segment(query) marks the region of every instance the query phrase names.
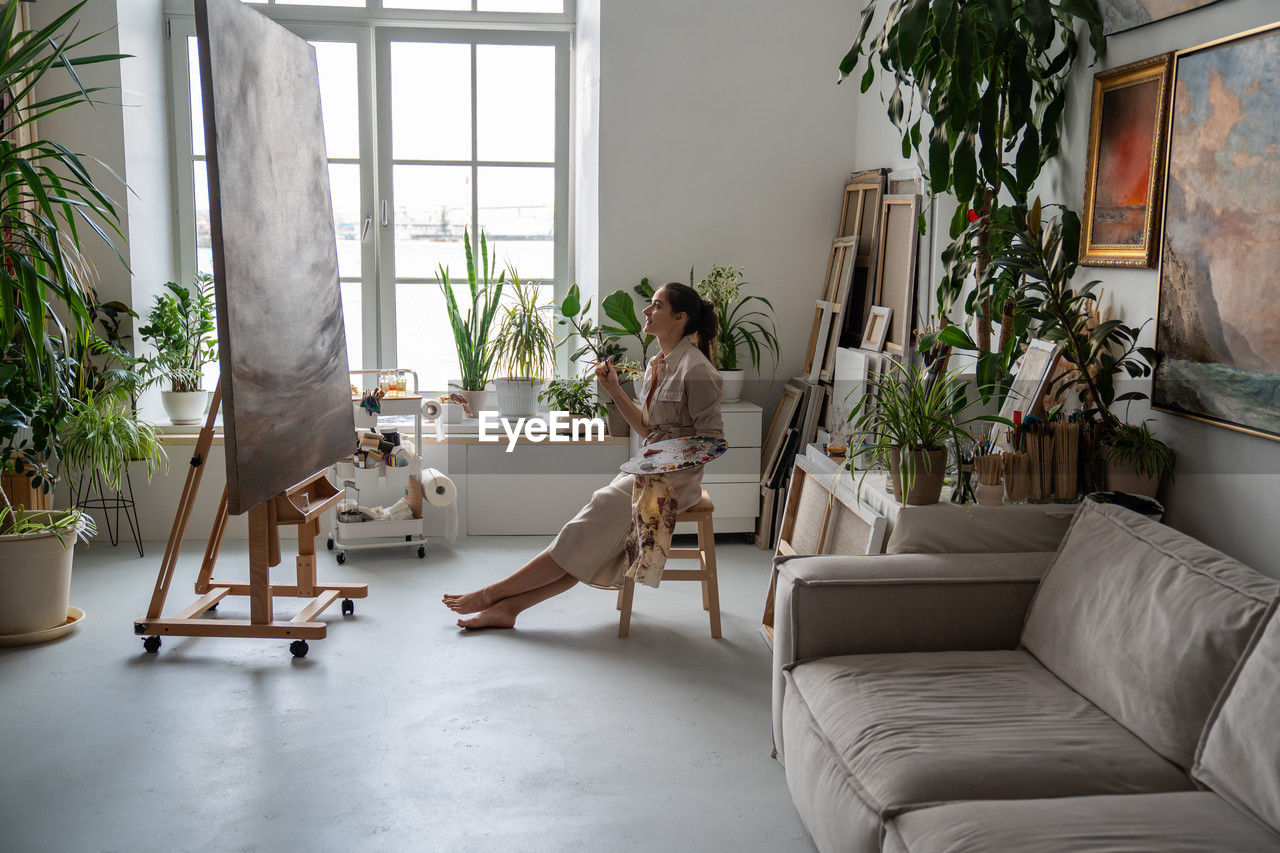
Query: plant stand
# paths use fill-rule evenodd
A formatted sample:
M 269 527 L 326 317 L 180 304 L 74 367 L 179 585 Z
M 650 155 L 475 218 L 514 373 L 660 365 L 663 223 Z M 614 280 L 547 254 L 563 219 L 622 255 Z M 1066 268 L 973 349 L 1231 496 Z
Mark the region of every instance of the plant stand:
M 367 597 L 367 584 L 319 584 L 316 579 L 315 542 L 322 513 L 336 505 L 341 495 L 327 480 L 323 470 L 249 510 L 249 577 L 247 582 L 227 582 L 213 579 L 212 573 L 227 522 L 227 496 L 224 488 L 195 587 L 198 598 L 171 618 L 161 616 L 213 437 L 213 429 L 221 398 L 221 385 L 215 389 L 207 420 L 200 433 L 146 617 L 134 621 L 134 634 L 144 637 L 144 650 L 153 653 L 159 650 L 162 636 L 254 637 L 291 640 L 290 651 L 297 658 L 308 654 L 307 640 L 325 638 L 328 625 L 313 619 L 340 597 L 344 597 L 342 611 L 345 616 L 355 612 L 351 599 Z M 297 584 L 272 585 L 269 568 L 280 563 L 279 525 L 298 525 Z M 250 619 L 237 620 L 202 617 L 228 595 L 244 595 L 250 598 Z M 272 599 L 276 596 L 310 599 L 290 621 L 274 620 Z
M 114 489 L 114 497 L 106 497 L 100 473 L 96 470 L 91 473 L 82 472 L 72 492 L 72 504 L 80 510 L 101 509 L 112 546 L 118 546 L 122 530 L 120 516 L 122 510 L 140 558 L 144 556 L 140 533 L 140 526 L 129 472 L 125 471 L 123 489 Z M 114 511 L 114 523 L 109 513 Z

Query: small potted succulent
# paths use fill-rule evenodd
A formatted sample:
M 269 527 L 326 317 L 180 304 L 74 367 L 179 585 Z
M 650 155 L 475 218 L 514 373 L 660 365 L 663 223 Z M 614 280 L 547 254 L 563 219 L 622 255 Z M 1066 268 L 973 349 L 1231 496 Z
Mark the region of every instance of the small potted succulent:
M 556 341 L 547 313 L 538 303 L 539 290 L 537 286 L 522 282 L 514 268 L 508 268 L 511 289 L 515 300 L 507 306 L 493 348 L 494 364 L 500 369 L 505 369 L 506 375 L 494 380 L 500 414 L 509 417 L 522 417 L 535 415 L 543 379 L 554 370 Z
M 138 329 L 141 339 L 155 348 L 155 353 L 139 360 L 140 367 L 155 381 L 167 381 L 170 387 L 162 392 L 162 402 L 173 424 L 199 424 L 205 412 L 209 395 L 203 387 L 203 367 L 218 357 L 215 317 L 214 280 L 210 274 L 197 273 L 191 289 L 171 280 L 165 284 L 165 291 L 158 295 L 147 317 L 147 324 Z
M 694 285 L 692 268 L 690 272 L 690 282 L 701 295 L 715 306 L 719 327 L 713 358 L 722 378 L 723 402 L 735 402 L 740 399 L 745 373 L 739 366 L 738 353 L 740 348 L 746 349 L 754 369 L 759 372 L 762 351 L 771 352 L 776 365 L 779 355 L 779 347 L 775 325 L 770 314 L 749 305 L 754 300 L 773 310 L 768 298 L 756 295 L 742 297 L 739 290 L 750 283 L 743 280 L 744 268 L 712 264 L 708 274 Z
M 467 268 L 467 283 L 471 305 L 464 316 L 456 298 L 447 266 L 439 266 L 439 275 L 447 312 L 454 338 L 461 374 L 457 390 L 468 402 L 468 409 L 477 414 L 484 404 L 486 396 L 485 390 L 495 358 L 495 350 L 490 341 L 490 336 L 504 286 L 505 273 L 500 273 L 496 280 L 491 279 L 496 251 L 491 256 L 483 231 L 480 236 L 482 268 L 478 273 L 472 252 L 469 230 L 464 229 L 464 246 Z

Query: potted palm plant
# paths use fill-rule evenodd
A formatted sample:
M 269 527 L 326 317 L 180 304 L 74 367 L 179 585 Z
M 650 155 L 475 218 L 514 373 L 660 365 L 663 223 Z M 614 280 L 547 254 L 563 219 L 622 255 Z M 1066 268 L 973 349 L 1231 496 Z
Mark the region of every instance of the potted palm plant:
M 554 368 L 556 341 L 547 313 L 538 303 L 539 292 L 537 286 L 522 282 L 514 268 L 507 268 L 514 301 L 507 306 L 494 343 L 494 363 L 507 374 L 494 380 L 500 414 L 504 416 L 523 417 L 535 414 L 543 380 Z
M 218 357 L 215 317 L 214 278 L 210 275 L 197 272 L 192 288 L 170 281 L 156 298 L 145 325 L 138 330 L 141 339 L 155 347 L 155 354 L 141 360 L 144 370 L 156 381 L 167 381 L 170 387 L 162 392 L 162 400 L 167 414 L 174 424 L 198 424 L 202 419 L 210 396 L 203 386 L 203 367 Z
M 464 247 L 467 269 L 467 284 L 471 305 L 464 316 L 457 300 L 447 267 L 442 265 L 438 268 L 447 312 L 453 334 L 462 378 L 457 384 L 458 391 L 468 402 L 468 409 L 477 413 L 484 404 L 486 389 L 496 353 L 490 343 L 490 334 L 503 290 L 505 273 L 500 273 L 495 281 L 491 279 L 496 251 L 491 256 L 483 231 L 480 236 L 482 267 L 479 275 L 474 261 L 468 229 L 464 229 Z
M 51 461 L 63 454 L 62 428 L 75 404 L 80 345 L 92 337 L 90 266 L 80 248 L 78 226 L 91 227 L 120 258 L 112 238 L 120 236 L 118 210 L 86 167 L 85 159 L 52 140 L 32 138 L 35 122 L 64 109 L 95 102 L 94 95 L 106 87 L 84 87 L 74 72 L 78 67 L 125 58 L 117 53 L 74 58 L 67 55 L 98 36 L 73 39 L 74 19 L 83 4 L 77 4 L 38 30 L 23 30 L 18 0 L 0 3 L 0 162 L 4 191 L 0 196 L 0 345 L 0 475 L 0 590 L 0 634 L 9 642 L 43 638 L 71 619 L 67 590 L 75 538 L 92 533 L 92 520 L 76 510 L 35 510 L 50 492 L 57 476 Z M 61 68 L 70 71 L 66 91 L 30 98 L 36 83 Z
M 749 305 L 754 300 L 773 310 L 768 299 L 759 295 L 740 296 L 740 287 L 750 284 L 743 279 L 744 268 L 712 264 L 707 276 L 694 285 L 692 268 L 689 281 L 701 295 L 715 306 L 719 328 L 713 359 L 722 376 L 723 402 L 737 402 L 740 398 L 746 372 L 739 367 L 738 348 L 746 348 L 754 370 L 759 371 L 762 351 L 771 352 L 776 364 L 779 354 L 776 328 L 770 315 Z
M 1004 422 L 993 416 L 966 416 L 968 404 L 964 380 L 959 371 L 934 372 L 913 364 L 902 365 L 889 360 L 890 370 L 869 381 L 868 391 L 849 413 L 848 420 L 852 425 L 853 439 L 851 447 L 861 445 L 859 452 L 868 454 L 875 465 L 889 470 L 894 492 L 903 504 L 920 505 L 937 503 L 948 466 L 947 441 L 973 440 L 965 427 L 976 421 Z

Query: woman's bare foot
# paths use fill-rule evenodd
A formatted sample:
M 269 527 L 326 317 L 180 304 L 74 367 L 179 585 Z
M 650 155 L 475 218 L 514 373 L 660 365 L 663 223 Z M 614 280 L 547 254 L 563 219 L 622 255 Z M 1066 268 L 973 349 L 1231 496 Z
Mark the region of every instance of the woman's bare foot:
M 445 594 L 442 599 L 445 606 L 457 613 L 465 614 L 479 612 L 491 607 L 495 602 L 487 587 L 468 593 L 459 595 Z
M 496 605 L 485 609 L 469 619 L 459 619 L 457 623 L 458 627 L 470 630 L 487 628 L 508 629 L 514 628 L 516 620 L 516 613 L 509 608 L 505 608 L 500 605 Z

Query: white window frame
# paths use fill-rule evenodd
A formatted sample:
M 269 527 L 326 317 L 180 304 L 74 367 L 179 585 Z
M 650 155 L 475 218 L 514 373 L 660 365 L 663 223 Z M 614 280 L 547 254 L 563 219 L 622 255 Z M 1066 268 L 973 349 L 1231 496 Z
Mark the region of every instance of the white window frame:
M 477 160 L 475 44 L 543 44 L 556 47 L 555 106 L 553 293 L 558 301 L 567 291 L 572 278 L 572 128 L 570 107 L 575 0 L 566 0 L 564 13 L 424 12 L 382 8 L 382 0 L 368 0 L 365 8 L 277 5 L 271 0 L 253 6 L 307 40 L 355 42 L 359 78 L 361 214 L 373 221 L 361 251 L 361 293 L 362 359 L 364 368 L 394 367 L 397 359 L 394 258 L 394 220 L 382 221 L 383 202 L 394 211 L 392 198 L 390 42 L 410 40 L 472 43 L 472 155 L 470 161 L 450 161 L 449 165 L 469 165 L 474 170 L 486 166 L 522 166 L 522 162 Z M 192 133 L 187 38 L 195 35 L 194 0 L 165 0 L 164 13 L 167 18 L 169 101 L 171 107 L 170 140 L 176 249 L 181 280 L 189 280 L 196 270 L 195 193 L 190 144 Z M 478 222 L 476 181 L 472 180 L 472 223 Z M 435 280 L 403 277 L 398 280 L 430 284 Z M 478 254 L 479 234 L 473 234 L 473 251 Z

